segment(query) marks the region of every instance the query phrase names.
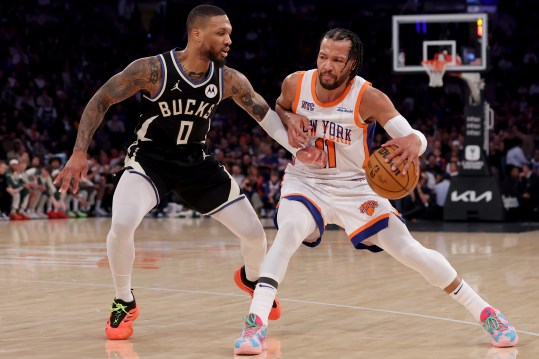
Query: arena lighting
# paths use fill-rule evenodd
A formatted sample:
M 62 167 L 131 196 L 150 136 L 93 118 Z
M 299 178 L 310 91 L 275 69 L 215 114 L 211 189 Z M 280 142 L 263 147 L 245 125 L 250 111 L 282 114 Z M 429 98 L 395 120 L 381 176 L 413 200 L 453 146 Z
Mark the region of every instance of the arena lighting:
M 480 18 L 478 18 L 476 24 L 477 22 L 477 35 L 478 37 L 482 37 L 483 35 L 483 20 Z

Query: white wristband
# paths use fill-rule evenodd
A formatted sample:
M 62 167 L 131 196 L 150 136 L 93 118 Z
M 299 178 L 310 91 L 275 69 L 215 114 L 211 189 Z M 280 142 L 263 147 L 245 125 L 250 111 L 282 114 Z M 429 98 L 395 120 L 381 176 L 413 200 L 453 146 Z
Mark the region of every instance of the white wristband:
M 427 140 L 425 136 L 422 132 L 419 131 L 414 129 L 413 132 L 415 134 L 419 137 L 421 144 L 419 151 L 419 155 L 421 155 L 426 151 L 427 147 Z
M 427 140 L 425 136 L 419 131 L 412 128 L 407 120 L 400 114 L 387 121 L 384 128 L 389 135 L 393 138 L 403 137 L 413 133 L 418 137 L 421 143 L 419 155 L 422 155 L 425 151 L 427 147 Z
M 259 124 L 268 134 L 289 152 L 294 156 L 298 150 L 290 145 L 288 141 L 288 135 L 287 131 L 281 121 L 279 116 L 276 112 L 271 109 L 269 109 L 265 116 Z

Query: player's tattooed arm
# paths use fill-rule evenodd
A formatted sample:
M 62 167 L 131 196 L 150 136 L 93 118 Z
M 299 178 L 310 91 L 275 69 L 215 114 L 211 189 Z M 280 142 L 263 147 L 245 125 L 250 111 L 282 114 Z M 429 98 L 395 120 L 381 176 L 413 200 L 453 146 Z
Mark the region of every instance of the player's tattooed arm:
M 225 86 L 224 93 L 224 98 L 230 97 L 252 117 L 258 122 L 259 122 L 263 119 L 270 108 L 266 101 L 255 91 L 247 78 L 243 74 L 238 71 L 225 66 L 224 73 Z
M 111 106 L 128 98 L 140 91 L 150 95 L 154 94 L 159 90 L 162 75 L 160 62 L 157 57 L 149 57 L 136 60 L 130 64 L 121 72 L 112 77 L 95 93 L 86 106 L 83 112 L 79 126 L 74 151 L 87 151 L 94 133 L 101 123 L 106 113 Z

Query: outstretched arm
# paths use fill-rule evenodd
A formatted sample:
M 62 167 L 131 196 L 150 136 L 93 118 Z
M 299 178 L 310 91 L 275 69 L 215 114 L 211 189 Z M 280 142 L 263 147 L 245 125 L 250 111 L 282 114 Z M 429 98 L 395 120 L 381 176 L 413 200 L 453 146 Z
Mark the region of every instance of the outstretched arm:
M 325 160 L 317 148 L 312 148 L 304 149 L 299 151 L 289 144 L 287 132 L 276 112 L 272 110 L 264 99 L 255 91 L 247 78 L 240 72 L 231 68 L 225 67 L 224 75 L 225 77 L 225 89 L 224 98 L 230 97 L 252 117 L 253 117 L 266 132 L 282 146 L 304 163 L 309 163 L 321 167 L 325 167 Z
M 149 57 L 136 60 L 130 64 L 121 72 L 112 77 L 95 93 L 86 106 L 83 112 L 79 126 L 73 153 L 63 169 L 58 175 L 54 182 L 56 184 L 61 183 L 59 192 L 65 192 L 68 188 L 72 179 L 74 180 L 73 191 L 75 194 L 78 190 L 80 179 L 86 180 L 86 175 L 88 170 L 86 154 L 92 138 L 96 130 L 102 122 L 106 113 L 111 106 L 128 98 L 140 91 L 144 91 L 150 95 L 155 93 L 159 87 L 159 83 L 161 76 L 161 67 L 159 61 L 156 57 Z
M 399 148 L 390 154 L 386 160 L 387 163 L 397 156 L 401 156 L 399 160 L 395 162 L 393 168 L 397 168 L 403 163 L 405 163 L 402 173 L 405 175 L 412 162 L 414 164 L 416 174 L 419 175 L 419 157 L 425 150 L 427 143 L 425 136 L 420 132 L 412 128 L 408 122 L 395 108 L 392 102 L 386 94 L 375 88 L 369 86 L 365 91 L 360 106 L 360 114 L 362 118 L 368 121 L 375 120 L 381 125 L 392 138 L 381 146 L 384 147 L 394 145 Z
M 308 119 L 304 116 L 293 113 L 293 105 L 296 95 L 296 89 L 299 78 L 299 71 L 286 77 L 282 84 L 281 93 L 277 100 L 275 109 L 288 130 L 288 140 L 291 145 L 296 148 L 304 147 L 307 144 L 309 137 L 306 131 L 310 130 L 312 128 Z

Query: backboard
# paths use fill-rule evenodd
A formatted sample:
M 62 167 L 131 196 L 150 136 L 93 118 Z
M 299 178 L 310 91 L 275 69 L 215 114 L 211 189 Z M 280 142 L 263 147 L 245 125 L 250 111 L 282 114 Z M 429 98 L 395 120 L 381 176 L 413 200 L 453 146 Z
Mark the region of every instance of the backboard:
M 444 57 L 446 62 L 446 72 L 481 72 L 487 69 L 488 17 L 487 13 L 460 13 L 458 14 L 425 14 L 393 16 L 392 27 L 393 71 L 401 73 L 425 72 L 422 62 L 429 60 L 436 59 L 440 56 Z

